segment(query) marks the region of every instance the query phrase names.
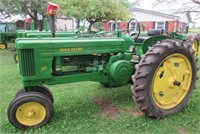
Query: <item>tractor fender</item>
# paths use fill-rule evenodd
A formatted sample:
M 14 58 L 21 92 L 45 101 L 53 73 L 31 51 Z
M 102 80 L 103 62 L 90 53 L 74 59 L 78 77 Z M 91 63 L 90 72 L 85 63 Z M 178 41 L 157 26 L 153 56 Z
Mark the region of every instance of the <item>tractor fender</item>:
M 170 39 L 171 37 L 170 36 L 162 35 L 155 35 L 157 36 L 153 36 L 147 39 L 143 42 L 142 49 L 143 53 L 146 53 L 147 52 L 149 47 L 151 47 L 159 41 L 165 40 L 166 39 Z

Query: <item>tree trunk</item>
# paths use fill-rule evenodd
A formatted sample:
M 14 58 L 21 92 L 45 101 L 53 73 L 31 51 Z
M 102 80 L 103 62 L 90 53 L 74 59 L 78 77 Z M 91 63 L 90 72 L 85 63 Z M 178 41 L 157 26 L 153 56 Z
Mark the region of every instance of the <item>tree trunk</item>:
M 44 28 L 44 19 L 45 17 L 43 13 L 41 14 L 42 16 L 41 25 L 40 23 L 41 27 L 42 31 Z
M 76 26 L 77 29 L 81 28 L 80 27 L 80 20 L 77 19 L 76 22 L 77 25 Z
M 35 29 L 38 29 L 38 23 L 37 10 L 32 11 L 34 12 L 34 16 L 35 20 L 34 21 Z
M 89 22 L 90 24 L 88 28 L 88 31 L 92 31 L 91 30 L 93 23 L 91 22 Z

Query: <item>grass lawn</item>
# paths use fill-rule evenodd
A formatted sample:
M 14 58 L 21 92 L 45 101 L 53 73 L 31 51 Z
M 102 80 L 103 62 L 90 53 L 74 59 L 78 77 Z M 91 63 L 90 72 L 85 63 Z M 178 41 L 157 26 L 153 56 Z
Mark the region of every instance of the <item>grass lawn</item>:
M 55 100 L 54 107 L 55 112 L 51 122 L 40 128 L 33 128 L 26 131 L 25 132 L 17 129 L 10 124 L 7 117 L 7 107 L 12 100 L 15 94 L 22 86 L 20 81 L 18 68 L 17 64 L 13 62 L 11 49 L 14 48 L 14 44 L 10 44 L 7 50 L 0 50 L 0 121 L 0 134 L 9 133 L 42 133 L 40 134 L 47 133 L 78 133 L 76 134 L 85 133 L 129 133 L 140 134 L 138 133 L 147 134 L 164 134 L 168 133 L 172 134 L 195 134 L 200 131 L 200 78 L 196 83 L 196 87 L 188 104 L 182 111 L 174 115 L 168 116 L 159 120 L 150 118 L 143 115 L 137 107 L 135 102 L 132 99 L 132 95 L 129 84 L 121 87 L 108 89 L 102 87 L 99 83 L 93 82 L 81 82 L 49 86 L 47 87 L 52 91 Z M 200 70 L 197 75 L 200 77 Z M 200 66 L 200 61 L 198 61 L 198 66 Z M 200 53 L 199 58 L 200 60 Z

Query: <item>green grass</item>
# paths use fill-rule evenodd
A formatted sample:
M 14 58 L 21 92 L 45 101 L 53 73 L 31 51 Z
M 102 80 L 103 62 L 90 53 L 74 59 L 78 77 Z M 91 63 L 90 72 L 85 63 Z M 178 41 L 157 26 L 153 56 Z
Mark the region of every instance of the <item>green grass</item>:
M 200 32 L 199 28 L 190 28 L 189 30 L 189 34 L 200 34 Z
M 135 103 L 132 99 L 132 95 L 130 89 L 130 85 L 126 85 L 121 87 L 108 89 L 102 87 L 99 83 L 93 82 L 81 82 L 49 86 L 48 87 L 53 93 L 55 101 L 54 108 L 55 112 L 51 122 L 39 128 L 33 128 L 26 131 L 22 131 L 17 129 L 10 124 L 7 117 L 7 107 L 12 100 L 15 94 L 22 86 L 20 82 L 18 67 L 14 62 L 12 58 L 12 52 L 10 51 L 14 46 L 14 44 L 9 44 L 9 48 L 6 50 L 0 50 L 0 134 L 9 133 L 47 133 L 96 133 L 129 133 L 140 134 L 138 133 L 147 134 L 162 134 L 166 133 L 175 134 L 195 134 L 200 131 L 200 79 L 196 83 L 196 89 L 193 94 L 186 107 L 178 113 L 174 115 L 168 116 L 160 120 L 149 118 L 143 115 L 139 116 L 135 116 L 135 114 L 141 114 Z M 197 75 L 200 76 L 200 70 Z M 200 64 L 198 61 L 198 67 Z

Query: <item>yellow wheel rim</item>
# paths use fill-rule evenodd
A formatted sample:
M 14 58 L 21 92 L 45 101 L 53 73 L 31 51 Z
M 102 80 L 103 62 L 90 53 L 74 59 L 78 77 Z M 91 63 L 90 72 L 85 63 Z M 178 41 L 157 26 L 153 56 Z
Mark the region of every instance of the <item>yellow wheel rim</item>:
M 34 102 L 28 102 L 26 103 L 25 103 L 18 108 L 16 112 L 16 117 L 19 122 L 24 125 L 29 126 L 33 126 L 38 124 L 42 122 L 44 119 L 46 115 L 46 111 L 44 107 L 44 105 L 43 107 L 40 103 Z
M 184 55 L 180 54 L 172 54 L 163 60 L 158 67 L 155 72 L 153 76 L 151 89 L 152 97 L 155 103 L 159 108 L 164 109 L 169 109 L 173 108 L 179 104 L 184 98 L 188 92 L 189 90 L 192 79 L 192 70 L 191 65 L 189 61 Z
M 6 47 L 6 45 L 4 44 L 0 44 L 0 49 L 5 49 Z
M 198 42 L 195 40 L 192 45 L 192 49 L 194 50 L 194 55 L 197 56 L 198 54 Z

